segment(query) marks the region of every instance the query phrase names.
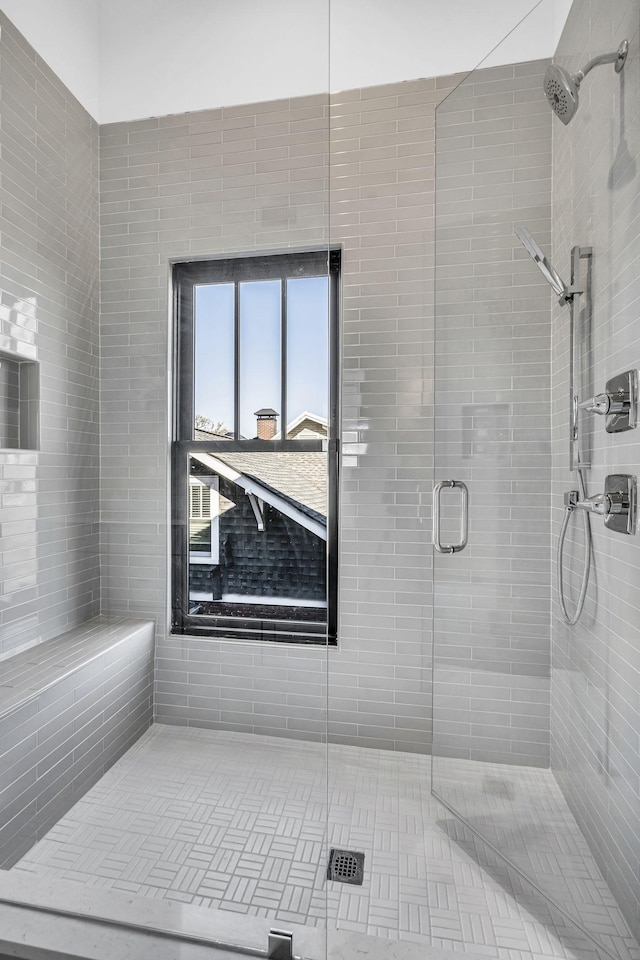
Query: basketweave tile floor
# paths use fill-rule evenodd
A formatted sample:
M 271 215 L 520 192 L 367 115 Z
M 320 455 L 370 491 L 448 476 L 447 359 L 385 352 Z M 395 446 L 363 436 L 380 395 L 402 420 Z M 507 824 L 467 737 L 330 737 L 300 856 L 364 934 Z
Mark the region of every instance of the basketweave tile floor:
M 528 767 L 509 767 L 499 764 L 435 757 L 433 775 L 438 795 L 463 817 L 465 821 L 537 883 L 557 905 L 579 919 L 582 925 L 603 939 L 608 949 L 614 952 L 618 949 L 617 936 L 628 937 L 628 948 L 634 956 L 640 949 L 631 936 L 619 908 L 600 871 L 551 771 Z
M 330 745 L 327 780 L 327 748 L 319 744 L 262 736 L 155 724 L 14 868 L 44 878 L 69 880 L 136 896 L 168 899 L 291 923 L 323 924 L 328 916 L 341 929 L 458 950 L 501 960 L 538 960 L 542 957 L 601 958 L 605 955 L 554 911 L 483 845 L 482 855 L 473 835 L 430 794 L 430 759 L 421 755 Z M 639 960 L 640 954 L 565 804 L 560 821 L 563 839 L 560 859 L 551 863 L 555 843 L 545 835 L 539 851 L 550 877 L 567 868 L 579 880 L 573 893 L 598 912 L 599 930 L 611 955 L 627 960 Z M 438 775 L 446 795 L 452 799 L 469 783 L 471 794 L 459 797 L 461 804 L 479 803 L 484 775 L 505 784 L 491 813 L 503 831 L 517 831 L 506 815 L 512 807 L 513 786 L 522 775 L 536 800 L 532 807 L 542 834 L 546 809 L 551 826 L 558 825 L 559 790 L 549 789 L 549 771 L 444 760 Z M 325 880 L 328 849 L 325 833 L 327 803 L 330 822 L 330 846 L 364 851 L 364 885 L 352 886 Z M 535 846 L 535 832 L 530 829 L 524 839 Z

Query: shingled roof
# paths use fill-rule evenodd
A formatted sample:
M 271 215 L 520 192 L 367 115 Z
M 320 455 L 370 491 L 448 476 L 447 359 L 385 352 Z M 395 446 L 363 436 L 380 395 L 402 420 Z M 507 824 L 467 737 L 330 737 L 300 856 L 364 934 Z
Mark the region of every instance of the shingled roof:
M 264 452 L 216 452 L 216 457 L 226 463 L 239 473 L 250 477 L 267 486 L 275 492 L 327 519 L 327 463 L 326 454 L 319 452 L 288 452 L 266 451 Z
M 192 455 L 211 469 L 221 471 L 230 479 L 246 489 L 253 483 L 269 494 L 266 498 L 276 506 L 288 504 L 293 506 L 306 526 L 305 516 L 311 518 L 317 530 L 321 527 L 326 527 L 327 507 L 327 455 L 322 452 L 286 452 L 269 450 L 268 446 L 264 451 L 216 450 L 215 454 Z M 326 421 L 306 412 L 289 425 L 297 428 L 311 426 L 315 433 L 323 430 L 326 436 Z M 231 438 L 195 428 L 194 435 L 195 440 L 222 440 Z
M 248 452 L 200 453 L 193 451 L 191 456 L 205 466 L 209 472 L 215 473 L 245 490 L 248 495 L 268 503 L 273 507 L 325 540 L 327 527 L 326 461 L 324 453 L 316 453 Z M 297 464 L 290 462 L 299 458 L 305 462 Z

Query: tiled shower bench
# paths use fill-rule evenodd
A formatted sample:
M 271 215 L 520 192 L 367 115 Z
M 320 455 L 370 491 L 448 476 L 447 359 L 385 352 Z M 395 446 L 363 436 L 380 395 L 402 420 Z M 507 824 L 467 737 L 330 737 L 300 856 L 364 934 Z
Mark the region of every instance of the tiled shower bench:
M 153 706 L 153 666 L 155 625 L 152 621 L 100 616 L 48 641 L 0 660 L 0 868 L 9 869 L 139 737 L 151 723 Z

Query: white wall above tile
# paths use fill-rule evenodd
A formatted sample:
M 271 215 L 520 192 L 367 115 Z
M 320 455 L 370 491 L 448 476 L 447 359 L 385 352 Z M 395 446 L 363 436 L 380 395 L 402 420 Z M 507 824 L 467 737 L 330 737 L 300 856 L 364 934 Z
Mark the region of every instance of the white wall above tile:
M 499 48 L 484 65 L 551 57 L 567 15 L 571 0 L 447 0 L 233 0 L 114 0 L 0 0 L 1 8 L 95 118 L 104 123 L 317 93 L 461 72 L 474 68 L 499 43 Z M 499 42 L 532 10 L 530 17 L 503 44 Z M 331 34 L 331 57 L 327 48 Z
M 349 89 L 432 76 L 441 76 L 470 71 L 481 64 L 485 67 L 552 57 L 572 0 L 500 0 L 410 0 L 331 0 L 331 90 Z

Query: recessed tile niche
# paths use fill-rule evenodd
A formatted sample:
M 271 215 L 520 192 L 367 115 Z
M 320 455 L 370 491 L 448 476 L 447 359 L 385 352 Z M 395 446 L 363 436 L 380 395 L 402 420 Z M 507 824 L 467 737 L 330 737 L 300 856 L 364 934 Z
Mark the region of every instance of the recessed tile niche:
M 39 449 L 39 366 L 37 362 L 23 359 L 19 356 L 0 351 L 0 449 L 14 449 L 35 450 Z

